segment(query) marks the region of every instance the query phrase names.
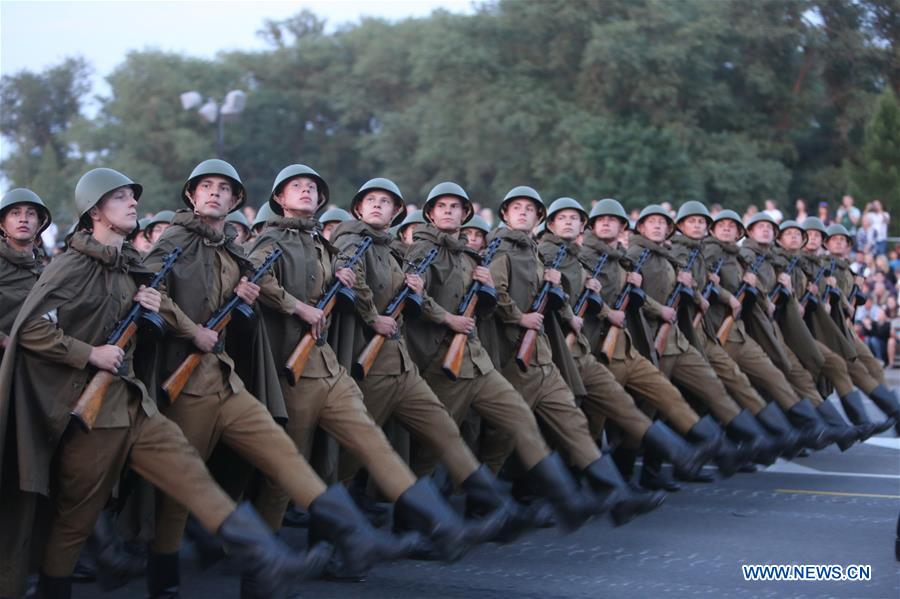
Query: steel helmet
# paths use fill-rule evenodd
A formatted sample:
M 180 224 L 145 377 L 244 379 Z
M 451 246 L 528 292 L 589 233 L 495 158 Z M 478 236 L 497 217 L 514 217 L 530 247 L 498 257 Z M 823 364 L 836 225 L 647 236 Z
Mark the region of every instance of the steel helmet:
M 465 190 L 459 185 L 453 182 L 445 181 L 434 186 L 429 193 L 421 211 L 424 218 L 431 222 L 427 215 L 431 210 L 438 198 L 447 195 L 454 196 L 463 200 L 467 213 L 462 220 L 463 224 L 469 221 L 474 213 L 474 209 L 470 200 Z M 404 225 L 401 224 L 401 231 Z
M 6 193 L 0 201 L 0 220 L 7 209 L 19 204 L 28 204 L 32 205 L 36 208 L 41 220 L 37 233 L 38 236 L 50 225 L 51 221 L 50 211 L 37 194 L 31 190 L 26 188 L 16 188 Z
M 307 165 L 299 164 L 292 164 L 282 169 L 275 178 L 268 204 L 276 215 L 283 215 L 283 209 L 275 199 L 275 195 L 281 192 L 284 185 L 291 179 L 302 176 L 310 178 L 316 181 L 318 189 L 318 202 L 316 208 L 316 212 L 327 204 L 329 196 L 329 189 L 327 183 L 317 172 Z
M 637 228 L 644 219 L 652 215 L 662 215 L 667 221 L 669 226 L 668 229 L 667 240 L 674 232 L 675 224 L 669 213 L 661 206 L 657 204 L 651 204 L 642 209 L 634 225 L 634 230 L 637 230 Z
M 612 198 L 606 198 L 599 201 L 592 209 L 589 214 L 588 222 L 588 226 L 592 226 L 594 221 L 601 216 L 614 216 L 621 220 L 624 227 L 629 227 L 630 225 L 628 217 L 621 203 Z
M 108 193 L 121 187 L 127 186 L 132 189 L 136 200 L 139 200 L 143 190 L 142 186 L 116 170 L 108 168 L 95 168 L 82 175 L 76 185 L 75 192 L 75 203 L 79 213 L 79 223 L 86 228 L 91 228 L 91 223 L 86 217 L 87 213 Z
M 506 195 L 500 204 L 499 211 L 501 215 L 501 220 L 505 220 L 502 215 L 507 205 L 512 201 L 516 199 L 525 198 L 532 200 L 536 204 L 538 211 L 539 221 L 544 219 L 546 215 L 546 208 L 542 199 L 538 192 L 534 188 L 527 186 L 517 186 L 510 190 Z
M 363 199 L 368 192 L 375 190 L 380 190 L 388 192 L 393 198 L 395 205 L 400 208 L 399 212 L 390 223 L 392 225 L 402 222 L 407 213 L 405 202 L 399 188 L 394 182 L 389 179 L 378 177 L 370 180 L 363 184 L 351 200 L 350 209 L 351 216 L 355 217 L 357 203 Z
M 234 189 L 233 194 L 237 199 L 237 201 L 230 211 L 235 211 L 242 207 L 245 202 L 245 189 L 236 169 L 226 161 L 219 159 L 207 159 L 198 164 L 193 170 L 183 186 L 182 191 L 181 198 L 184 204 L 190 209 L 194 209 L 193 203 L 189 200 L 187 195 L 192 185 L 201 177 L 215 175 L 224 177 L 230 180 Z

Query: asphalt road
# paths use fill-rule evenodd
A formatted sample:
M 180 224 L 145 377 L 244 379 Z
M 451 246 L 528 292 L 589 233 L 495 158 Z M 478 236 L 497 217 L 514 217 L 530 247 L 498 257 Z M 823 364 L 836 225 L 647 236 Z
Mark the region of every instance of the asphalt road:
M 895 561 L 894 548 L 900 499 L 900 439 L 886 435 L 840 453 L 835 447 L 792 462 L 781 461 L 764 471 L 704 485 L 695 484 L 669 496 L 662 508 L 618 529 L 605 520 L 593 521 L 569 536 L 550 529 L 538 531 L 509 546 L 481 546 L 454 565 L 407 561 L 378 566 L 363 583 L 308 582 L 298 587 L 298 596 L 348 599 L 356 597 L 431 598 L 456 597 L 470 599 L 518 597 L 526 598 L 667 597 L 701 596 L 716 597 L 860 597 L 897 599 L 900 595 L 900 562 Z M 740 567 L 746 564 L 870 564 L 871 582 L 745 582 Z M 238 596 L 238 578 L 223 564 L 201 573 L 190 558 L 188 547 L 183 564 L 182 597 L 225 599 Z M 74 598 L 128 598 L 146 596 L 143 581 L 137 581 L 113 593 L 102 593 L 93 585 L 76 585 Z M 302 544 L 302 530 L 286 529 L 287 541 Z

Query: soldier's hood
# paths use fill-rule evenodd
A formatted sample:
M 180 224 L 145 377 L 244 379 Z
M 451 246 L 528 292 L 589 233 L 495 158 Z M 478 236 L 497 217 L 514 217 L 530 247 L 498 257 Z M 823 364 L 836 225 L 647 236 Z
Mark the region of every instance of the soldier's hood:
M 542 243 L 546 243 L 551 244 L 557 247 L 561 246 L 565 246 L 568 254 L 576 258 L 580 256 L 581 246 L 574 240 L 570 241 L 566 240 L 548 231 L 542 238 Z
M 414 233 L 414 241 L 427 241 L 441 247 L 444 247 L 453 252 L 464 252 L 473 256 L 476 260 L 480 262 L 480 255 L 467 246 L 467 238 L 459 231 L 454 234 L 444 232 L 430 224 L 418 227 Z
M 384 245 L 391 245 L 394 239 L 387 230 L 379 231 L 362 221 L 358 220 L 349 220 L 341 223 L 332 231 L 332 243 L 337 245 L 337 240 L 343 236 L 361 236 L 366 235 L 370 236 L 375 244 Z

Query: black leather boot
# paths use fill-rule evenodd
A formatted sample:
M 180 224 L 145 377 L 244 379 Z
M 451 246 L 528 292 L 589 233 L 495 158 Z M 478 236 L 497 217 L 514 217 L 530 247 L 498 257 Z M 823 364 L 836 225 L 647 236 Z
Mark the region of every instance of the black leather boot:
M 180 585 L 179 556 L 178 552 L 163 554 L 150 551 L 148 555 L 147 568 L 147 586 L 149 599 L 178 599 L 179 595 Z
M 651 461 L 656 454 L 670 462 L 681 471 L 691 476 L 695 476 L 702 469 L 703 465 L 713 457 L 715 453 L 709 446 L 690 444 L 661 421 L 654 421 L 643 437 L 643 445 L 649 450 Z M 666 490 L 679 490 L 678 484 L 671 480 L 671 484 L 678 488 Z M 647 456 L 645 456 L 644 465 L 645 470 L 647 463 Z
M 637 455 L 637 451 L 619 444 L 611 452 L 615 464 L 625 480 L 630 482 L 633 478 Z
M 654 450 L 647 449 L 644 454 L 639 483 L 640 488 L 653 491 L 657 490 L 669 492 L 675 492 L 680 491 L 682 487 L 664 470 L 663 457 Z M 695 472 L 691 475 L 696 476 Z
M 803 398 L 788 410 L 788 418 L 802 431 L 804 447 L 814 450 L 820 450 L 834 442 L 835 438 L 833 433 L 823 421 L 821 415 L 817 412 L 808 398 Z
M 557 453 L 552 453 L 529 470 L 528 477 L 532 487 L 540 496 L 548 500 L 555 512 L 562 528 L 567 531 L 572 531 L 578 528 L 595 514 L 596 503 L 592 497 L 583 492 Z
M 660 491 L 646 492 L 635 491 L 625 481 L 616 467 L 611 457 L 607 454 L 588 465 L 583 472 L 588 483 L 593 492 L 598 503 L 598 513 L 609 511 L 615 525 L 619 526 L 628 522 L 638 515 L 646 513 L 655 509 L 665 501 L 665 493 Z
M 868 394 L 875 404 L 888 416 L 895 420 L 895 433 L 900 436 L 900 403 L 893 391 L 884 385 L 880 384 L 873 391 Z
M 39 577 L 36 593 L 36 599 L 71 599 L 72 592 L 72 583 L 70 577 L 49 577 L 42 573 Z
M 802 447 L 802 435 L 800 431 L 793 427 L 785 414 L 777 402 L 770 402 L 756 417 L 763 426 L 774 436 L 779 440 L 780 444 L 783 448 L 781 456 L 787 459 L 792 459 L 797 456 Z
M 222 523 L 217 533 L 224 543 L 227 553 L 242 567 L 241 593 L 243 597 L 258 599 L 270 599 L 287 597 L 296 583 L 302 580 L 321 576 L 332 555 L 333 547 L 323 542 L 309 549 L 305 555 L 294 552 L 275 536 L 249 503 L 241 503 Z
M 728 439 L 724 432 L 711 416 L 707 415 L 699 420 L 687 434 L 688 439 L 702 444 L 714 452 L 714 461 L 723 477 L 729 477 L 736 473 L 743 463 L 747 461 L 738 447 Z M 690 482 L 711 482 L 715 479 L 700 472 L 696 477 L 690 477 L 676 469 L 676 478 Z
M 817 407 L 817 411 L 821 414 L 823 419 L 832 431 L 835 436 L 835 440 L 839 448 L 843 452 L 850 448 L 853 444 L 859 440 L 859 432 L 855 427 L 848 424 L 830 401 L 826 400 Z
M 466 494 L 466 516 L 472 518 L 483 517 L 498 511 L 507 513 L 506 524 L 494 540 L 503 543 L 507 543 L 514 540 L 524 532 L 535 527 L 529 510 L 515 501 L 486 466 L 482 465 L 463 482 L 461 488 Z
M 859 440 L 864 441 L 874 435 L 879 434 L 896 425 L 896 421 L 891 417 L 887 417 L 883 422 L 873 422 L 869 417 L 864 404 L 862 391 L 855 390 L 850 393 L 840 398 L 844 410 L 850 420 L 856 427 L 859 434 Z
M 507 524 L 509 514 L 496 511 L 483 519 L 473 522 L 466 522 L 442 496 L 430 477 L 422 477 L 396 500 L 394 514 L 394 528 L 403 531 L 417 531 L 429 541 L 436 556 L 440 559 L 451 562 L 459 559 L 474 546 L 494 539 Z
M 727 426 L 728 433 L 737 441 L 749 444 L 754 455 L 751 461 L 765 465 L 773 464 L 781 452 L 781 448 L 774 441 L 751 413 L 743 408 L 739 413 Z
M 310 504 L 309 540 L 311 547 L 325 540 L 337 548 L 337 563 L 333 564 L 332 574 L 341 578 L 361 578 L 378 562 L 399 559 L 407 556 L 416 548 L 420 541 L 417 534 L 393 535 L 374 528 L 369 520 L 361 511 L 342 484 L 334 484 Z
M 92 545 L 96 561 L 96 568 L 97 580 L 102 590 L 107 591 L 122 587 L 130 581 L 143 575 L 146 569 L 146 565 L 144 560 L 126 550 L 124 542 L 116 529 L 112 512 L 103 509 L 95 525 L 90 541 Z

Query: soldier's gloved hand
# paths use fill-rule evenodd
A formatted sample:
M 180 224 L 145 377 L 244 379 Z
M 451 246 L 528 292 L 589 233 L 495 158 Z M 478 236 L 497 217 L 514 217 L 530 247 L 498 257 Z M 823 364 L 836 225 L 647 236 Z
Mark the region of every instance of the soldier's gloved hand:
M 375 319 L 371 326 L 377 334 L 382 335 L 389 338 L 395 336 L 397 331 L 397 321 L 388 316 L 378 315 Z
M 192 340 L 195 346 L 203 352 L 208 353 L 212 352 L 218 342 L 218 333 L 215 331 L 199 325 L 193 336 Z
M 143 284 L 136 293 L 133 300 L 139 303 L 145 309 L 158 314 L 161 302 L 161 295 L 158 290 L 146 287 Z
M 524 328 L 539 331 L 541 330 L 543 323 L 544 315 L 536 312 L 523 314 L 519 322 L 519 325 Z
M 628 272 L 625 278 L 626 282 L 630 283 L 636 287 L 642 287 L 642 275 L 638 273 L 632 272 Z
M 335 273 L 335 277 L 339 279 L 343 285 L 349 288 L 354 288 L 356 281 L 356 274 L 352 269 L 348 268 L 340 268 Z
M 621 310 L 610 310 L 606 317 L 609 322 L 613 325 L 619 328 L 623 328 L 625 323 L 625 312 Z
M 672 324 L 675 324 L 677 316 L 677 312 L 674 308 L 666 306 L 661 307 L 661 319 Z
M 600 293 L 602 289 L 601 283 L 596 279 L 592 277 L 588 276 L 584 284 L 586 288 L 595 293 Z
M 473 332 L 475 327 L 475 320 L 472 318 L 460 315 L 455 315 L 447 313 L 444 318 L 444 324 L 453 331 L 457 333 L 469 334 Z
M 88 363 L 101 370 L 105 370 L 110 372 L 116 374 L 124 359 L 124 351 L 120 348 L 114 345 L 104 345 L 91 348 Z
M 243 301 L 249 305 L 252 305 L 258 297 L 261 288 L 256 284 L 248 281 L 247 277 L 242 277 L 234 291 Z
M 488 268 L 481 266 L 476 266 L 473 272 L 473 280 L 477 281 L 482 284 L 490 287 L 494 287 L 492 276 L 490 271 Z
M 315 339 L 319 338 L 325 326 L 326 318 L 324 311 L 306 303 L 299 301 L 295 309 L 295 314 L 302 320 L 310 326 L 310 331 Z
M 405 279 L 406 285 L 415 293 L 421 296 L 424 292 L 424 282 L 421 276 L 411 273 L 405 273 Z

